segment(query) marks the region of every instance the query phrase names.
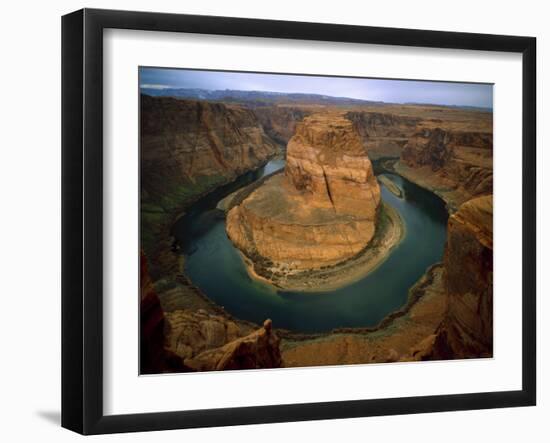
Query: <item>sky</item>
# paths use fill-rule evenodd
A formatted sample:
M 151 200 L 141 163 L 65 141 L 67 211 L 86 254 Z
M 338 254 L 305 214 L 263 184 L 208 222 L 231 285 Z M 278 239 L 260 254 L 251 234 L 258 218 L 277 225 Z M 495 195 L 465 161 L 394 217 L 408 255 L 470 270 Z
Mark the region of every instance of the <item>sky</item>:
M 311 76 L 276 74 L 265 74 L 238 72 L 208 71 L 141 67 L 140 72 L 140 86 L 152 88 L 195 88 L 211 90 L 223 90 L 227 89 L 251 91 L 265 91 L 291 93 L 308 93 L 394 103 L 424 103 L 493 108 L 493 86 L 488 84 L 459 83 L 424 81 L 394 80 L 359 78 Z

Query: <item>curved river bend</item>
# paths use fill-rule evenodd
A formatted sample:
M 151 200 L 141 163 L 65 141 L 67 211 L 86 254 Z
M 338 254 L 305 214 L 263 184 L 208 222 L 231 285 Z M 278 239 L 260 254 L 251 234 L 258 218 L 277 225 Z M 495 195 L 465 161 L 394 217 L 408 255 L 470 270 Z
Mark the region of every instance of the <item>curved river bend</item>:
M 341 327 L 363 327 L 374 326 L 388 314 L 398 309 L 406 303 L 409 289 L 425 272 L 430 265 L 442 260 L 446 231 L 447 213 L 444 203 L 440 198 L 399 176 L 391 173 L 383 173 L 402 189 L 404 198 L 398 198 L 381 184 L 382 199 L 398 210 L 406 225 L 406 236 L 383 263 L 366 277 L 337 290 L 316 293 L 284 292 L 250 278 L 238 253 L 225 233 L 225 218 L 223 212 L 215 208 L 218 201 L 233 191 L 283 167 L 285 160 L 272 160 L 261 169 L 243 175 L 233 183 L 218 189 L 194 204 L 174 226 L 174 233 L 186 257 L 185 271 L 194 284 L 200 288 L 208 297 L 236 317 L 260 324 L 267 318 L 271 318 L 275 327 L 301 332 L 322 332 Z

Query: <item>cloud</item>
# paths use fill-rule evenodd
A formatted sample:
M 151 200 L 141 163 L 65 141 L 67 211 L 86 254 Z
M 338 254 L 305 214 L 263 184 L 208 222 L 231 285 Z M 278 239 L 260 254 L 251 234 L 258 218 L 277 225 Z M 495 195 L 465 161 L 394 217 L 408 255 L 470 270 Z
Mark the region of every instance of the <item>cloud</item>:
M 157 89 L 161 90 L 162 89 L 166 89 L 171 88 L 174 86 L 159 84 L 142 84 L 141 83 L 140 88 Z

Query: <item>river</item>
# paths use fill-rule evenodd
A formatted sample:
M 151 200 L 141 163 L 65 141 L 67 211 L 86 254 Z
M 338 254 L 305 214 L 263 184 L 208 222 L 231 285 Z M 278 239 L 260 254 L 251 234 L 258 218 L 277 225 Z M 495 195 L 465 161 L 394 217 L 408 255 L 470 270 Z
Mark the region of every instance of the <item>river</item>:
M 216 190 L 193 205 L 175 225 L 173 231 L 186 257 L 185 271 L 193 283 L 197 286 L 211 299 L 237 318 L 253 321 L 259 324 L 267 318 L 272 318 L 274 327 L 301 332 L 322 332 L 341 327 L 365 327 L 374 326 L 387 315 L 403 306 L 407 302 L 408 290 L 424 273 L 429 266 L 442 260 L 446 233 L 447 212 L 443 201 L 434 194 L 393 173 L 382 172 L 403 191 L 403 198 L 398 198 L 381 184 L 382 199 L 400 212 L 406 226 L 406 236 L 383 263 L 367 276 L 346 286 L 329 292 L 309 293 L 278 291 L 273 287 L 250 278 L 238 253 L 225 233 L 225 218 L 223 212 L 215 208 L 218 201 L 233 191 L 277 170 L 284 167 L 284 160 L 272 160 L 259 170 L 243 175 L 234 182 Z

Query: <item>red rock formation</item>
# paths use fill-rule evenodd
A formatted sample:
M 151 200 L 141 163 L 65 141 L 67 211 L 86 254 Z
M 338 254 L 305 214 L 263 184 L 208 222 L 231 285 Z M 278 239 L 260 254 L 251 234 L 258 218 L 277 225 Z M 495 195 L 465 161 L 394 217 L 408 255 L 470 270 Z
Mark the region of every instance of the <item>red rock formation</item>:
M 185 310 L 178 310 L 165 313 L 149 276 L 145 254 L 141 251 L 140 272 L 141 277 L 140 286 L 141 299 L 140 308 L 140 374 L 146 374 L 233 369 L 272 368 L 281 366 L 281 358 L 279 350 L 279 339 L 271 327 L 271 320 L 265 320 L 263 327 L 256 330 L 250 325 L 244 326 L 222 315 L 211 314 L 201 309 L 197 311 Z
M 206 351 L 191 359 L 186 360 L 186 363 L 193 368 L 200 371 L 215 370 L 232 370 L 243 369 L 276 368 L 281 366 L 281 355 L 279 349 L 280 340 L 273 331 L 271 320 L 266 320 L 262 328 L 244 337 L 235 340 L 219 348 Z
M 455 210 L 464 202 L 476 196 L 491 194 L 493 181 L 492 164 L 492 133 L 486 132 L 446 130 L 439 128 L 431 129 L 425 128 L 411 137 L 403 149 L 400 161 L 395 167 L 398 172 L 413 181 L 436 192 Z
M 360 135 L 364 137 L 387 136 L 404 136 L 410 134 L 421 119 L 416 117 L 401 116 L 389 113 L 377 112 L 350 112 L 345 115 L 353 123 Z
M 182 363 L 181 359 L 171 352 L 166 350 L 164 346 L 165 317 L 158 297 L 154 289 L 153 284 L 149 276 L 145 254 L 141 250 L 140 257 L 140 372 L 142 374 L 147 374 L 167 372 L 185 372 L 191 370 Z
M 451 216 L 448 223 L 448 232 L 444 263 L 446 275 L 445 281 L 447 293 L 447 310 L 445 319 L 437 334 L 434 353 L 435 358 L 467 358 L 492 356 L 493 344 L 493 199 L 490 195 L 471 200 L 461 206 L 458 212 Z
M 170 149 L 169 157 L 181 164 L 187 176 L 193 177 L 215 173 L 224 173 L 228 171 L 232 175 L 239 172 L 243 172 L 252 166 L 256 166 L 257 160 L 264 160 L 274 153 L 275 147 L 272 141 L 264 133 L 254 113 L 249 109 L 217 103 L 142 96 L 141 111 L 141 128 L 143 155 L 145 161 L 151 156 L 160 157 L 158 150 Z
M 166 195 L 174 191 L 174 187 L 185 185 L 191 194 L 195 188 L 200 193 L 211 187 L 233 178 L 247 171 L 261 166 L 271 156 L 277 152 L 279 148 L 264 132 L 257 118 L 251 110 L 241 107 L 209 102 L 185 100 L 166 97 L 153 97 L 142 95 L 140 104 L 141 136 L 141 172 L 142 190 L 146 197 L 158 196 L 149 200 L 157 204 L 166 200 Z
M 313 199 L 328 202 L 337 213 L 354 215 L 360 217 L 374 220 L 380 200 L 380 191 L 363 141 L 349 120 L 338 115 L 330 114 L 319 114 L 307 118 L 303 123 L 299 124 L 295 136 L 288 142 L 285 173 L 289 180 L 298 191 L 310 193 Z
M 230 239 L 254 263 L 269 269 L 269 273 L 273 273 L 312 269 L 335 264 L 354 256 L 368 245 L 374 234 L 378 207 L 380 203 L 380 190 L 361 139 L 350 122 L 340 114 L 318 114 L 308 117 L 297 126 L 296 134 L 288 143 L 285 175 L 277 175 L 268 180 L 228 213 L 226 227 Z
M 438 128 L 431 130 L 425 129 L 423 132 L 415 134 L 405 146 L 402 153 L 401 158 L 408 166 L 422 166 L 426 165 L 430 167 L 432 171 L 437 171 L 445 165 L 452 155 L 453 151 L 453 146 L 450 142 L 452 137 L 451 133 Z
M 347 118 L 352 121 L 354 126 L 363 139 L 368 153 L 371 160 L 383 157 L 399 157 L 403 148 L 409 137 L 413 135 L 417 125 L 422 118 L 397 115 L 392 113 L 380 112 L 360 112 L 354 111 L 346 114 Z
M 203 309 L 193 310 L 187 310 L 179 309 L 165 313 L 169 324 L 166 343 L 167 347 L 183 359 L 191 358 L 205 351 L 223 346 L 228 343 L 251 333 L 254 329 L 249 326 L 242 326 L 222 315 L 210 313 Z

